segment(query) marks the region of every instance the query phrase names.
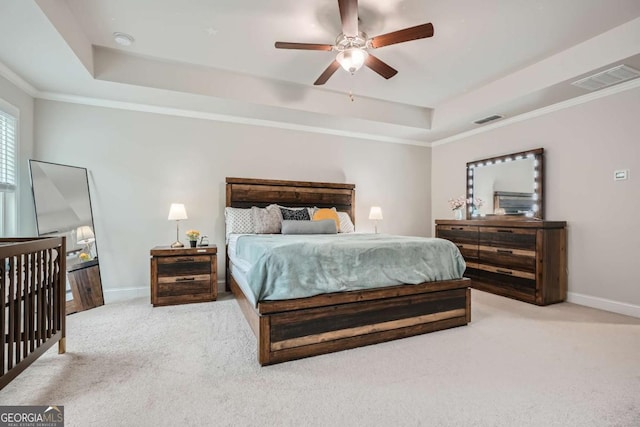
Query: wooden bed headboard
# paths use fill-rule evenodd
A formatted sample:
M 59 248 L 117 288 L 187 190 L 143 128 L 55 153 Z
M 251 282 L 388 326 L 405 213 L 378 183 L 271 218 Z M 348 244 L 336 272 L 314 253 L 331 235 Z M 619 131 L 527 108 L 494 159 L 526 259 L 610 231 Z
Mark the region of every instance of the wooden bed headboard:
M 310 207 L 329 208 L 334 207 L 339 211 L 348 212 L 355 226 L 355 184 L 314 182 L 237 178 L 226 177 L 226 207 L 249 208 L 253 206 L 264 207 L 270 204 L 277 204 L 292 207 Z

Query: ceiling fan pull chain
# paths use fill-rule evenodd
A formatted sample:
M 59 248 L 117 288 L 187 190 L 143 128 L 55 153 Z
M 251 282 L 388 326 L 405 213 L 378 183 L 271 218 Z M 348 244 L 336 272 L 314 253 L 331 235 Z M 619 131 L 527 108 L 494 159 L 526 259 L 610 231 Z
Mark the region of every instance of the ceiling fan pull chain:
M 351 90 L 350 89 L 348 96 L 351 102 L 355 102 L 353 101 L 355 100 Z

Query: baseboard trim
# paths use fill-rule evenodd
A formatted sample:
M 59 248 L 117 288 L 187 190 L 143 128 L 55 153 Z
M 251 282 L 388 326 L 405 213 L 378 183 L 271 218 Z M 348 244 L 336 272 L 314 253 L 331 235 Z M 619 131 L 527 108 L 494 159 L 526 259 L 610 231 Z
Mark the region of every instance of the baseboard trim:
M 144 297 L 150 298 L 150 287 L 138 287 L 136 288 L 110 289 L 103 289 L 103 296 L 106 304 L 137 298 Z
M 640 318 L 640 306 L 621 302 L 598 297 L 591 296 L 572 292 L 568 292 L 567 297 L 567 301 L 573 303 L 616 313 L 630 316 Z

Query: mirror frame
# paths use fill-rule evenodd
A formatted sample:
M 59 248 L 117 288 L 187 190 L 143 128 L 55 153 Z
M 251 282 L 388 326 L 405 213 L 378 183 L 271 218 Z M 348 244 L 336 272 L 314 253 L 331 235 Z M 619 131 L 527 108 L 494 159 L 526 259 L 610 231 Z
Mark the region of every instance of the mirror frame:
M 539 148 L 530 150 L 468 162 L 466 165 L 466 194 L 467 200 L 474 198 L 474 168 L 498 164 L 505 162 L 521 160 L 527 158 L 534 158 L 534 164 L 533 180 L 534 186 L 534 199 L 537 200 L 537 209 L 532 217 L 524 217 L 517 215 L 501 215 L 491 216 L 492 219 L 509 219 L 513 218 L 522 219 L 531 219 L 540 220 L 544 219 L 544 167 L 543 163 L 544 153 L 544 148 Z M 488 217 L 472 217 L 472 213 L 473 207 L 468 205 L 466 212 L 466 219 L 485 219 Z
M 38 202 L 36 198 L 36 193 L 33 170 L 34 164 L 41 164 L 78 170 L 84 173 L 83 180 L 86 185 L 86 194 L 90 216 L 90 226 L 94 234 L 93 247 L 95 251 L 95 257 L 86 261 L 79 261 L 74 263 L 66 262 L 66 280 L 65 293 L 71 291 L 74 299 L 66 300 L 66 315 L 104 305 L 104 297 L 99 260 L 98 246 L 95 228 L 88 168 L 33 159 L 29 159 L 29 167 L 32 195 L 35 213 L 35 223 L 38 236 L 60 236 L 70 233 L 76 234 L 78 228 L 74 227 L 68 231 L 53 231 L 41 233 L 41 226 L 38 216 Z M 83 251 L 80 249 L 70 250 L 70 246 L 67 242 L 67 258 Z M 75 288 L 70 277 L 74 275 Z M 78 288 L 82 288 L 83 294 L 79 294 Z M 90 295 L 86 299 L 83 295 Z M 74 241 L 74 247 L 78 243 Z

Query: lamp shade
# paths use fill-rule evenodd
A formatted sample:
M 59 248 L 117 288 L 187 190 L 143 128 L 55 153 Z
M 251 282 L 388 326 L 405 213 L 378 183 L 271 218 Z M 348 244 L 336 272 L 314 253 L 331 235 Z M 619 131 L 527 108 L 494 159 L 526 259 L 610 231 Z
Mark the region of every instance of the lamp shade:
M 170 209 L 168 217 L 168 220 L 181 220 L 188 219 L 186 211 L 184 204 L 174 203 L 172 203 Z
M 76 239 L 77 243 L 86 245 L 95 241 L 95 237 L 94 233 L 91 228 L 92 227 L 86 226 L 82 226 L 77 228 L 76 233 Z
M 383 218 L 381 207 L 376 206 L 372 206 L 370 210 L 369 217 L 370 220 L 382 220 Z

